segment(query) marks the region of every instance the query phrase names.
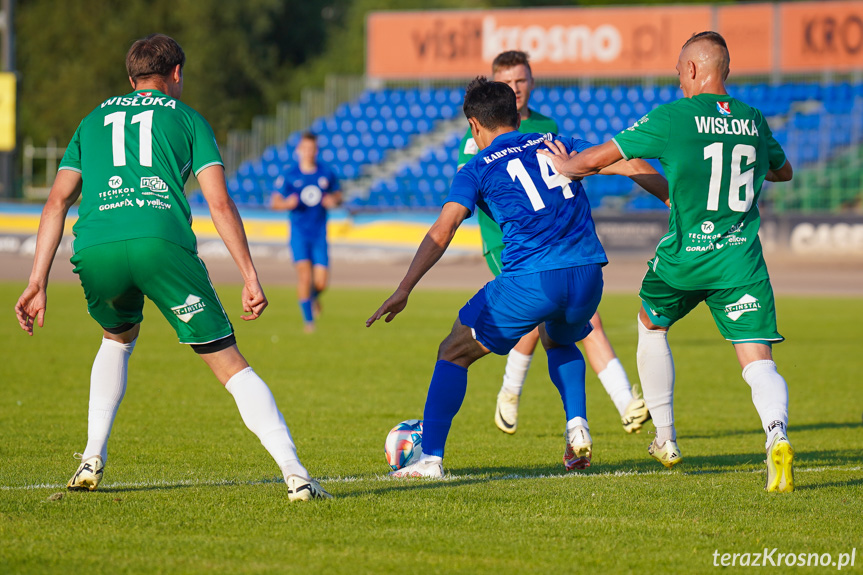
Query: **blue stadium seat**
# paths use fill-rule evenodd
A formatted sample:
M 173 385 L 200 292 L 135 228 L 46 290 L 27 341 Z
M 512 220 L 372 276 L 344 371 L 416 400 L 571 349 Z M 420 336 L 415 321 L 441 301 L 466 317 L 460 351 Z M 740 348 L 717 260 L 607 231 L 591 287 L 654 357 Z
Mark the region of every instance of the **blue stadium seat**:
M 593 97 L 594 101 L 601 104 L 607 102 L 610 98 L 610 90 L 608 86 L 599 86 L 594 90 Z
M 555 105 L 553 110 L 552 117 L 564 117 L 569 115 L 569 106 L 565 103 L 562 102 Z
M 366 173 L 366 167 L 384 161 L 389 150 L 405 148 L 411 143 L 411 135 L 433 132 L 440 121 L 460 117 L 464 90 L 455 87 L 431 88 L 368 89 L 352 101 L 338 106 L 333 114 L 311 121 L 311 130 L 318 134 L 321 160 L 334 166 L 346 180 Z M 802 165 L 821 161 L 863 140 L 863 82 L 787 82 L 778 83 L 745 83 L 728 85 L 730 94 L 759 108 L 770 118 L 775 136 L 793 161 Z M 634 123 L 658 104 L 672 101 L 682 96 L 676 85 L 649 86 L 608 84 L 594 86 L 542 86 L 534 90 L 531 104 L 534 109 L 557 120 L 562 134 L 577 136 L 599 144 Z M 456 170 L 459 142 L 463 133 L 459 129 L 449 135 L 444 143 L 426 151 L 421 158 L 399 170 L 399 176 L 385 185 L 375 181 L 366 197 L 350 199 L 350 209 L 432 209 L 438 207 Z M 260 157 L 242 163 L 229 181 L 229 191 L 239 203 L 248 206 L 262 203 L 284 165 L 294 161 L 293 152 L 302 132 L 296 131 L 279 145 L 267 147 Z M 601 205 L 601 198 L 627 197 L 627 209 L 661 209 L 651 197 L 639 198 L 628 179 L 595 178 L 590 185 L 591 205 Z M 821 107 L 799 106 L 800 102 L 820 101 Z M 204 200 L 192 194 L 190 204 Z

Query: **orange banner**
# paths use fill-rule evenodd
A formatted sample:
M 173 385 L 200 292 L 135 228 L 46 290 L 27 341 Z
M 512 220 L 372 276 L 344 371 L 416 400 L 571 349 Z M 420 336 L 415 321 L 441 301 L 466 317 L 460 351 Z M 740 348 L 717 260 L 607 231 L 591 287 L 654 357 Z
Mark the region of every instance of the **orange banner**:
M 781 51 L 781 71 L 788 72 L 850 71 L 863 69 L 863 2 L 821 2 L 817 3 L 785 4 L 780 6 L 782 34 Z
M 492 59 L 504 50 L 523 50 L 529 54 L 535 75 L 549 77 L 673 75 L 681 44 L 694 33 L 715 28 L 728 39 L 733 73 L 760 74 L 781 71 L 849 70 L 863 66 L 863 2 L 839 1 L 777 4 L 666 6 L 611 8 L 550 8 L 476 11 L 377 12 L 369 15 L 367 25 L 367 76 L 388 79 L 433 78 L 464 78 L 489 72 Z
M 774 33 L 774 4 L 751 4 L 736 6 L 723 6 L 718 10 L 715 29 L 722 34 L 728 44 L 731 63 L 731 74 L 761 74 L 770 72 L 777 64 L 773 57 L 775 44 Z

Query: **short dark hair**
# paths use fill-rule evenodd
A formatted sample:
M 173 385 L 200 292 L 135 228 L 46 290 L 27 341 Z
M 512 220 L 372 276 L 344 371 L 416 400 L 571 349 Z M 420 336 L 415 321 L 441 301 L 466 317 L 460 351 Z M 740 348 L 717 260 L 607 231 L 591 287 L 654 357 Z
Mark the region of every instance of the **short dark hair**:
M 140 79 L 155 76 L 165 77 L 179 64 L 182 69 L 185 63 L 185 55 L 179 44 L 169 36 L 162 34 L 152 34 L 134 42 L 127 53 L 126 58 L 126 66 L 129 77 L 136 83 Z
M 305 131 L 307 132 L 302 133 L 300 140 L 310 140 L 313 142 L 317 143 L 318 135 L 313 132 L 309 131 Z
M 532 78 L 532 71 L 529 63 L 529 59 L 527 53 L 520 51 L 511 50 L 500 53 L 493 61 L 492 66 L 492 73 L 495 74 L 500 70 L 507 69 L 524 64 Z
M 730 69 L 730 55 L 727 44 L 722 35 L 714 31 L 706 31 L 694 34 L 682 45 L 682 50 L 686 48 L 693 43 L 701 41 L 706 41 L 720 48 L 723 53 L 722 59 L 719 63 L 719 65 L 724 77 L 727 77 Z
M 463 108 L 464 113 L 467 118 L 475 118 L 481 126 L 490 130 L 502 127 L 508 127 L 517 128 L 519 121 L 519 115 L 514 91 L 505 83 L 490 81 L 485 76 L 478 76 L 467 86 Z

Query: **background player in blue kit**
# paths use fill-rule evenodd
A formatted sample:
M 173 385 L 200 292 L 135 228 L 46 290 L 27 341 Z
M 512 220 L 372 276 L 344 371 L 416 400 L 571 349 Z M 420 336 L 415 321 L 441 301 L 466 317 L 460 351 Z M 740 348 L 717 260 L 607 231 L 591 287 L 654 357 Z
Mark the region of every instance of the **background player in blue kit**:
M 451 424 L 463 401 L 467 386 L 467 368 L 475 361 L 491 352 L 507 354 L 523 335 L 540 326 L 541 340 L 547 352 L 550 378 L 561 394 L 567 421 L 564 463 L 567 470 L 588 467 L 593 450 L 586 417 L 584 357 L 575 345 L 591 331 L 590 321 L 600 301 L 603 281 L 601 267 L 608 262 L 595 230 L 583 186 L 554 172 L 547 157 L 536 153 L 550 135 L 518 133 L 519 119 L 514 92 L 507 84 L 477 78 L 468 86 L 464 102 L 464 112 L 480 152 L 456 174 L 440 215 L 422 242 L 400 286 L 366 322 L 367 327 L 384 316 L 387 323 L 405 308 L 411 291 L 445 251 L 460 224 L 479 207 L 501 225 L 504 241 L 503 272 L 487 284 L 462 308 L 450 334 L 441 343 L 424 410 L 423 457 L 417 462 L 391 474 L 398 477 L 442 477 L 444 448 Z M 656 174 L 645 162 L 621 162 L 615 174 Z M 559 137 L 569 152 L 585 150 L 592 145 L 586 141 Z
M 290 245 L 298 278 L 297 293 L 307 333 L 315 330 L 314 318 L 320 311 L 319 295 L 327 288 L 329 262 L 327 236 L 327 211 L 340 205 L 343 199 L 336 176 L 330 168 L 317 160 L 318 149 L 316 134 L 304 133 L 296 148 L 297 164 L 291 166 L 277 183 L 282 193 L 277 192 L 272 195 L 270 206 L 273 210 L 290 212 Z

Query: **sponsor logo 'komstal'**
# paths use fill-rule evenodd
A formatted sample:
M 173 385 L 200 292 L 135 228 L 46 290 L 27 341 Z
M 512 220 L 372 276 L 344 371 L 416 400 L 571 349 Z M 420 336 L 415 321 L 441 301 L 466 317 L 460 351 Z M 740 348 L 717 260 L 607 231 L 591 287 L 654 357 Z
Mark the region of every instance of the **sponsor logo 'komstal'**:
M 661 6 L 614 8 L 551 8 L 473 11 L 382 12 L 370 13 L 367 25 L 367 75 L 380 78 L 466 78 L 488 72 L 494 56 L 509 49 L 528 52 L 535 75 L 556 77 L 595 76 L 675 75 L 674 67 L 680 48 L 693 32 L 714 29 L 725 35 L 731 48 L 732 66 L 736 74 L 835 69 L 844 70 L 863 67 L 863 3 L 849 1 L 730 5 Z

